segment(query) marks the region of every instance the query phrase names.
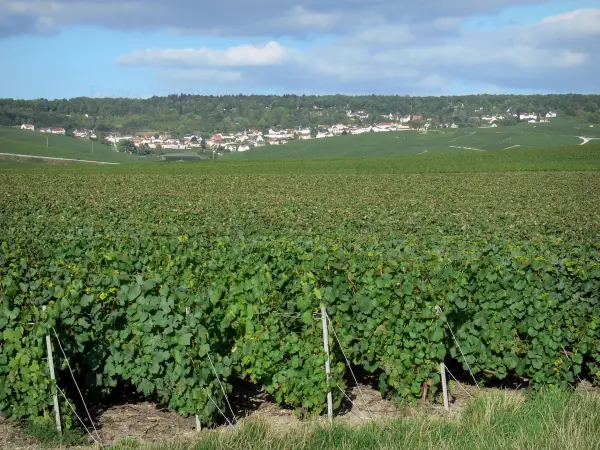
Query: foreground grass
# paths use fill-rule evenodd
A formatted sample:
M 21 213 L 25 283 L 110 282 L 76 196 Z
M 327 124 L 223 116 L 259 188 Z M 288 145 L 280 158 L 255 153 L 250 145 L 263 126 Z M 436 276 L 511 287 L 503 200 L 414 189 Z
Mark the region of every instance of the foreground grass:
M 145 450 L 230 449 L 375 449 L 563 449 L 600 449 L 600 397 L 591 394 L 550 391 L 535 396 L 527 400 L 511 392 L 498 392 L 483 395 L 470 401 L 459 414 L 441 416 L 424 413 L 405 419 L 376 422 L 360 427 L 352 427 L 337 425 L 331 427 L 315 424 L 302 425 L 285 432 L 279 432 L 263 422 L 248 421 L 233 431 L 224 430 L 207 433 L 198 441 L 157 444 L 142 444 L 135 441 L 125 441 L 114 446 L 113 450 L 141 449 Z

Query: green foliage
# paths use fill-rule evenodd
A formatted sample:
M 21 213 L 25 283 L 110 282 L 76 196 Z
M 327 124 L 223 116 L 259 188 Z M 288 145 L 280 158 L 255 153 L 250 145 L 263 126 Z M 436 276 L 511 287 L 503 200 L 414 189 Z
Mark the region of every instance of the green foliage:
M 55 328 L 86 396 L 99 399 L 126 383 L 184 415 L 199 414 L 205 424 L 221 419 L 209 395 L 226 411 L 216 372 L 228 393 L 237 377 L 251 380 L 302 416 L 323 412 L 326 392 L 331 388 L 337 406 L 341 403 L 347 370 L 337 341 L 330 337 L 332 378 L 326 381 L 319 305 L 324 304 L 350 362 L 374 374 L 384 395 L 400 401 L 416 401 L 425 383 L 437 389 L 439 361 L 464 361 L 445 324 L 453 328 L 468 362 L 480 381 L 522 376 L 538 386 L 573 384 L 578 377 L 600 385 L 600 312 L 599 192 L 596 172 L 432 174 L 338 174 L 286 175 L 289 165 L 248 165 L 246 175 L 220 173 L 240 166 L 141 168 L 110 171 L 99 169 L 1 172 L 0 225 L 0 410 L 14 418 L 51 416 L 51 388 L 45 362 L 45 335 Z M 64 382 L 64 362 L 57 356 L 59 386 Z M 319 169 L 341 170 L 334 160 Z M 268 173 L 279 166 L 281 174 Z
M 375 123 L 390 113 L 403 115 L 414 114 L 440 122 L 465 121 L 469 116 L 480 115 L 486 112 L 503 113 L 510 108 L 512 113 L 558 111 L 560 115 L 597 123 L 600 118 L 597 111 L 600 104 L 600 96 L 575 94 L 559 95 L 474 95 L 434 97 L 384 96 L 379 95 L 359 96 L 330 95 L 324 96 L 288 95 L 280 96 L 268 95 L 202 96 L 181 94 L 145 99 L 106 98 L 80 98 L 51 100 L 39 99 L 30 101 L 9 99 L 0 99 L 0 125 L 22 125 L 30 120 L 37 126 L 62 126 L 68 129 L 79 128 L 94 129 L 99 132 L 119 131 L 128 132 L 166 131 L 179 134 L 194 132 L 231 132 L 251 128 L 263 129 L 274 126 L 287 127 L 329 125 L 348 120 L 346 110 L 366 110 L 370 117 L 363 122 Z

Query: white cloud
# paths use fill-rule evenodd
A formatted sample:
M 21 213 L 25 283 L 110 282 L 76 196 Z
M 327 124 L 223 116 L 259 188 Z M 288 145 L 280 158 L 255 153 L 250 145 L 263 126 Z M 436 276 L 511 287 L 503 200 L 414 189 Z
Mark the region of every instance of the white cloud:
M 600 49 L 590 44 L 595 39 L 589 33 L 596 18 L 600 18 L 600 9 L 584 13 L 578 11 L 545 19 L 530 25 L 510 26 L 492 30 L 461 30 L 459 21 L 452 17 L 439 17 L 428 23 L 400 23 L 395 26 L 359 27 L 351 33 L 345 33 L 324 43 L 315 44 L 303 52 L 286 47 L 274 41 L 262 46 L 242 45 L 225 49 L 164 49 L 138 50 L 118 58 L 119 64 L 133 66 L 152 66 L 176 69 L 169 76 L 161 75 L 164 81 L 197 81 L 221 85 L 229 83 L 232 89 L 261 86 L 276 86 L 286 91 L 384 92 L 393 93 L 417 92 L 437 94 L 446 93 L 457 85 L 493 86 L 497 89 L 566 90 L 590 89 L 591 85 L 599 87 L 591 69 L 600 56 Z M 195 70 L 208 67 L 239 68 L 222 73 Z M 334 24 L 333 19 L 316 19 L 318 28 Z M 577 25 L 581 20 L 589 24 L 580 29 Z
M 548 0 L 456 0 L 452 3 L 445 0 L 423 0 L 408 4 L 394 0 L 258 0 L 251 2 L 244 0 L 224 0 L 216 2 L 200 2 L 193 0 L 105 0 L 0 0 L 0 35 L 34 33 L 37 19 L 53 20 L 57 28 L 69 25 L 95 25 L 126 30 L 155 28 L 168 29 L 178 28 L 199 34 L 228 35 L 246 36 L 251 35 L 294 35 L 324 31 L 347 33 L 359 26 L 387 25 L 405 22 L 431 22 L 436 19 L 451 16 L 459 18 L 474 14 L 495 12 L 505 6 L 541 3 Z
M 544 18 L 533 24 L 505 26 L 499 29 L 467 29 L 462 26 L 465 19 L 476 14 L 492 15 L 505 7 L 549 3 L 550 0 L 424 0 L 409 3 L 390 0 L 227 0 L 217 2 L 143 0 L 0 0 L 0 36 L 51 31 L 70 25 L 89 24 L 118 29 L 159 29 L 204 35 L 236 37 L 265 36 L 265 45 L 244 44 L 226 48 L 158 48 L 140 49 L 119 57 L 116 62 L 121 66 L 156 68 L 158 77 L 166 85 L 204 83 L 230 87 L 235 91 L 248 87 L 276 87 L 288 92 L 309 92 L 324 91 L 409 93 L 416 92 L 443 93 L 457 85 L 492 86 L 496 89 L 600 91 L 600 83 L 596 73 L 600 63 L 600 8 L 578 9 Z M 281 44 L 283 35 L 302 40 L 302 51 Z
M 343 15 L 339 13 L 323 12 L 315 12 L 308 10 L 301 5 L 297 5 L 290 10 L 284 18 L 283 21 L 286 25 L 303 29 L 322 30 L 330 29 L 342 19 Z
M 128 54 L 118 57 L 116 61 L 118 64 L 131 66 L 200 67 L 228 67 L 251 66 L 267 66 L 281 64 L 294 58 L 296 54 L 295 50 L 285 47 L 274 41 L 271 41 L 263 45 L 242 45 L 221 49 L 213 49 L 206 47 L 195 49 L 148 49 L 136 50 Z

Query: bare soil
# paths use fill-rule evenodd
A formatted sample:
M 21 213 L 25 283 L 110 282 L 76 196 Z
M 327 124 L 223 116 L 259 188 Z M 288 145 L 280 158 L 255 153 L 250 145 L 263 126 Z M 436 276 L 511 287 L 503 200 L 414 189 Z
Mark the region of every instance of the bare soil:
M 110 407 L 99 415 L 96 425 L 104 445 L 109 445 L 126 438 L 132 438 L 143 442 L 180 441 L 199 437 L 207 428 L 197 434 L 194 416 L 185 418 L 176 413 L 167 411 L 152 403 L 146 402 L 133 402 Z M 351 401 L 347 400 L 335 420 L 341 424 L 355 426 L 366 423 L 371 417 L 375 420 L 381 420 L 405 417 L 426 412 L 432 414 L 447 414 L 440 403 L 427 403 L 417 406 L 397 405 L 392 401 L 382 398 L 381 394 L 370 385 L 360 384 L 360 390 L 356 387 L 348 390 L 347 394 Z M 283 433 L 304 423 L 296 417 L 293 409 L 281 407 L 272 401 L 267 394 L 249 386 L 230 399 L 237 419 L 241 421 L 257 419 L 270 424 L 275 430 Z M 39 448 L 33 439 L 28 436 L 16 424 L 7 422 L 0 414 L 0 449 L 21 450 L 29 450 Z M 477 395 L 478 389 L 474 386 L 463 384 L 454 388 L 452 393 L 449 414 L 457 416 L 470 397 Z M 594 388 L 588 383 L 584 381 L 577 388 L 590 392 L 594 391 L 600 395 L 600 389 Z M 225 431 L 228 425 L 224 423 L 212 428 Z M 515 395 L 524 395 L 524 389 L 513 390 Z M 320 416 L 316 421 L 327 421 L 326 416 Z M 498 388 L 486 388 L 481 390 L 489 392 Z

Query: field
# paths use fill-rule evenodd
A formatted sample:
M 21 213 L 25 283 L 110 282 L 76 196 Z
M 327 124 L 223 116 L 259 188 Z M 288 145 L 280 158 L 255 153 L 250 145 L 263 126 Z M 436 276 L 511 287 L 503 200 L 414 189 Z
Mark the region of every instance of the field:
M 242 160 L 255 159 L 334 157 L 405 155 L 461 151 L 461 147 L 472 148 L 471 152 L 500 150 L 516 146 L 525 147 L 545 147 L 575 145 L 583 142 L 578 136 L 593 137 L 600 137 L 600 128 L 590 128 L 586 125 L 568 120 L 558 120 L 551 123 L 531 124 L 482 129 L 467 128 L 452 130 L 431 131 L 426 133 L 414 131 L 375 133 L 291 142 L 283 146 L 271 146 L 240 153 L 231 154 L 229 158 Z
M 88 140 L 75 139 L 70 137 L 49 134 L 4 127 L 0 127 L 0 153 L 6 153 L 37 156 L 43 156 L 57 158 L 76 159 L 109 162 L 125 163 L 130 162 L 135 158 L 114 151 L 111 147 L 95 142 L 92 154 L 92 142 Z M 28 163 L 35 163 L 40 160 L 29 160 Z M 3 166 L 8 163 L 0 161 Z M 46 146 L 48 138 L 48 148 Z
M 439 363 L 446 363 L 461 381 L 483 385 L 527 386 L 536 392 L 549 387 L 568 389 L 582 383 L 600 386 L 600 144 L 562 147 L 399 156 L 242 162 L 226 161 L 180 164 L 23 168 L 0 169 L 0 272 L 2 295 L 0 326 L 3 342 L 0 358 L 0 410 L 13 419 L 52 414 L 51 383 L 46 374 L 44 335 L 57 333 L 88 402 L 105 402 L 129 388 L 183 416 L 196 415 L 205 426 L 233 419 L 222 391 L 234 395 L 240 380 L 255 386 L 303 419 L 323 414 L 330 389 L 337 414 L 343 411 L 346 393 L 354 386 L 350 366 L 384 398 L 398 404 L 439 403 Z M 332 377 L 324 374 L 321 304 L 326 308 L 330 338 Z M 77 403 L 65 364 L 57 358 L 58 385 Z M 74 421 L 66 404 L 60 401 L 67 420 Z

